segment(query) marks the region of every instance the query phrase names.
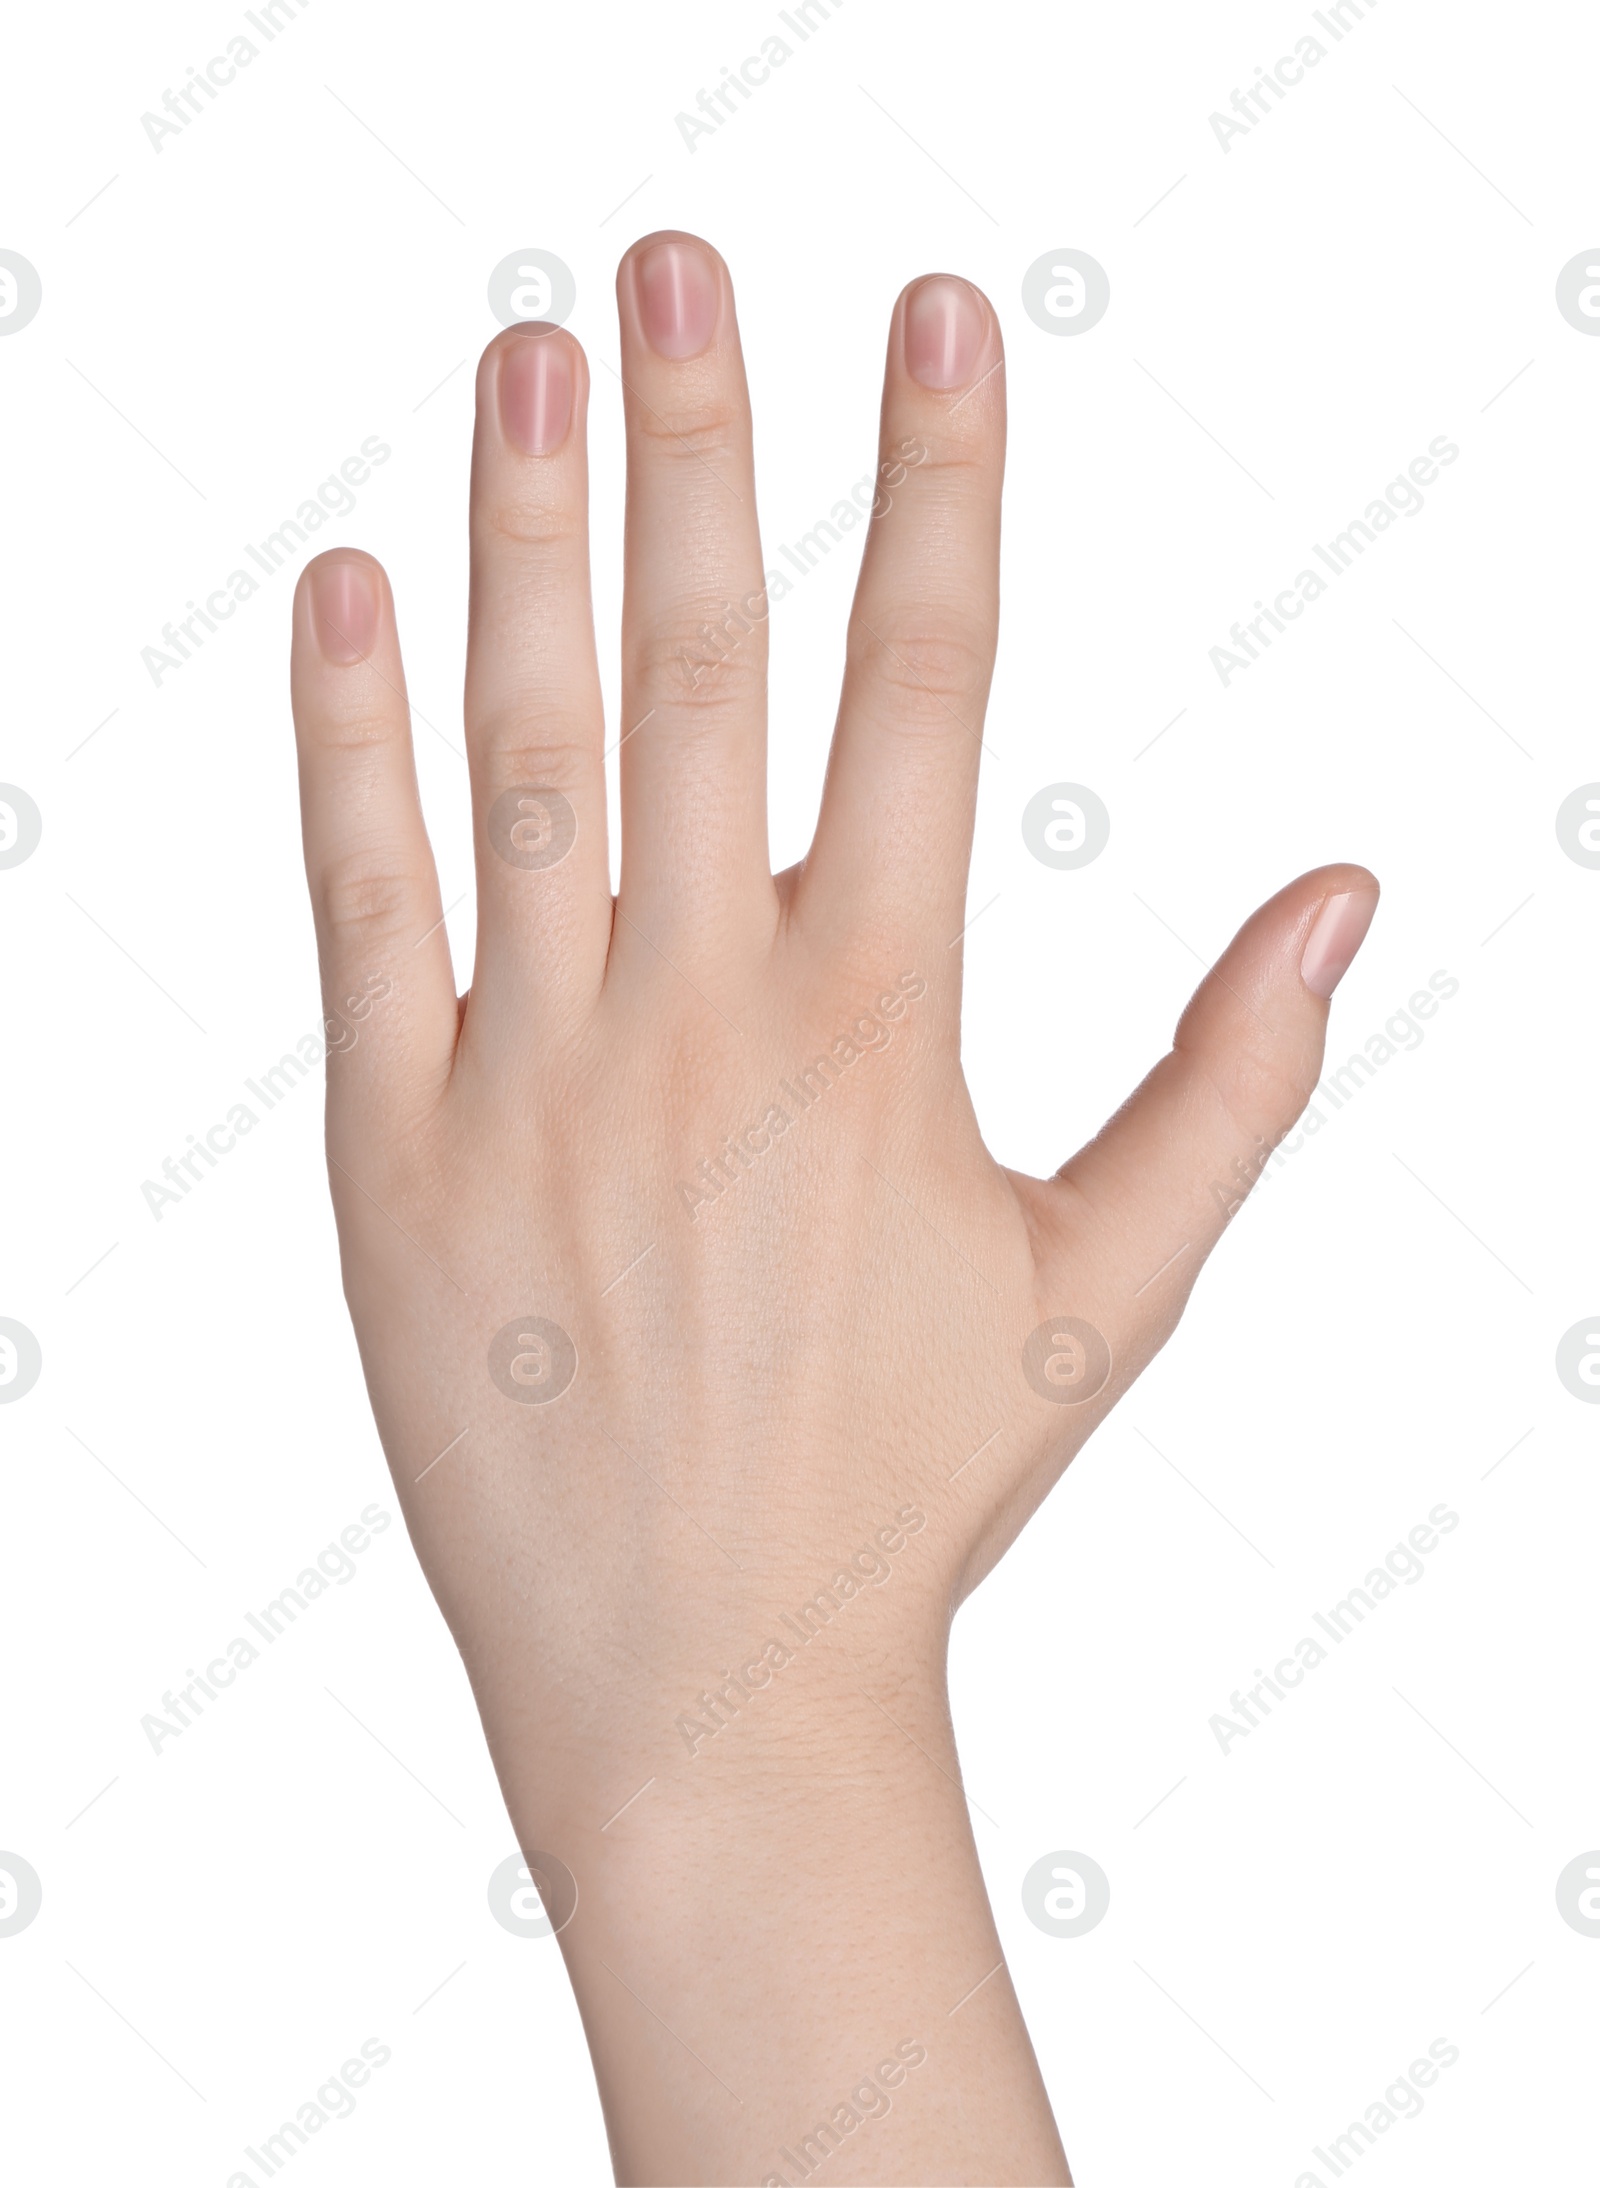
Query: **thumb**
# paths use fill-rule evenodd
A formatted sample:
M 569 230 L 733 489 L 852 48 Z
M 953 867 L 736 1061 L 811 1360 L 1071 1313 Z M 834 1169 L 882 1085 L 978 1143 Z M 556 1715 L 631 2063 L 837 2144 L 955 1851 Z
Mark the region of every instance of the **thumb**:
M 1094 1139 L 1052 1180 L 1063 1246 L 1070 1231 L 1075 1252 L 1090 1248 L 1100 1290 L 1122 1306 L 1117 1318 L 1146 1359 L 1170 1335 L 1200 1267 L 1278 1144 L 1306 1108 L 1321 1072 L 1330 996 L 1362 944 L 1378 903 L 1379 883 L 1364 867 L 1335 864 L 1302 875 L 1255 912 L 1198 988 L 1179 1022 L 1171 1049 Z

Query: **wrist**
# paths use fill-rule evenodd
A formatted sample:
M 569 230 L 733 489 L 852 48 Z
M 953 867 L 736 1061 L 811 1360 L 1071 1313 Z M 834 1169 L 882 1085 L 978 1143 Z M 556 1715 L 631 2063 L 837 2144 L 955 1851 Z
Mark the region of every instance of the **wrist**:
M 834 2180 L 1065 2179 L 1066 2171 L 988 1907 L 952 1735 L 940 1650 L 906 1660 L 823 1636 L 746 1697 L 725 1696 L 719 1729 L 673 1758 L 628 1747 L 543 1794 L 534 1820 L 518 1821 L 525 1849 L 553 1849 L 572 1876 L 560 1939 L 593 2053 L 620 2179 L 800 2181 L 825 2149 Z M 972 2108 L 972 2091 L 1000 2086 L 1015 2092 L 1000 2145 L 987 2102 Z
M 641 1807 L 701 1817 L 764 1802 L 769 1780 L 824 1774 L 838 1761 L 842 1725 L 856 1725 L 904 1745 L 894 1724 L 920 1723 L 954 1762 L 946 1688 L 950 1595 L 938 1535 L 918 1508 L 906 1507 L 899 1520 L 847 1555 L 785 1575 L 676 1573 L 656 1567 L 636 1575 L 601 1621 L 591 1607 L 552 1603 L 522 1649 L 507 1651 L 490 1633 L 464 1648 L 511 1812 L 524 1841 L 581 1843 L 638 1796 Z
M 940 2076 L 955 2085 L 1027 2039 L 1000 1959 L 942 1699 L 896 1692 L 881 1709 L 854 1688 L 833 1693 L 826 1711 L 807 1709 L 777 1738 L 742 1714 L 673 1779 L 659 1780 L 575 1853 L 579 1900 L 560 1939 L 589 2037 L 621 2179 L 799 2180 L 805 2170 L 787 2161 L 854 2090 L 853 2108 L 871 2127 L 849 2144 L 862 2170 L 843 2169 L 844 2147 L 829 2151 L 836 2179 L 1049 2178 L 1048 2172 L 1017 2171 L 995 2150 L 974 2171 L 942 2173 L 957 2126 L 940 2102 Z M 681 2127 L 681 2170 L 661 2167 L 663 2122 Z

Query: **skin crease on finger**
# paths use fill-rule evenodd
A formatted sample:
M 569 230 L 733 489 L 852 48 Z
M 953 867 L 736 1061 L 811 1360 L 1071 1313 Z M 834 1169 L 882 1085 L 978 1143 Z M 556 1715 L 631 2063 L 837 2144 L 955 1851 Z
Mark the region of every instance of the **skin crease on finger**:
M 913 282 L 890 315 L 879 443 L 881 494 L 867 535 L 815 844 L 778 893 L 766 845 L 766 621 L 749 410 L 730 273 L 710 245 L 675 231 L 633 245 L 616 284 L 628 469 L 620 722 L 604 723 L 587 579 L 587 362 L 566 330 L 508 328 L 481 360 L 472 462 L 466 716 L 477 870 L 478 948 L 469 995 L 459 1004 L 413 764 L 394 599 L 372 558 L 341 548 L 310 566 L 296 596 L 292 677 L 307 864 L 327 1008 L 382 990 L 356 1044 L 330 1058 L 327 1147 L 347 1294 L 377 1422 L 414 1545 L 466 1664 L 518 1842 L 541 1877 L 589 2041 L 618 2178 L 633 2182 L 834 2181 L 1064 2182 L 1067 2163 L 984 1891 L 945 1692 L 952 1616 L 1168 1334 L 1232 1211 L 1213 1181 L 1253 1173 L 1303 1109 L 1319 1072 L 1330 997 L 1368 930 L 1378 883 L 1360 866 L 1328 865 L 1291 882 L 1243 923 L 1143 1082 L 1093 1141 L 1043 1181 L 1005 1170 L 985 1150 L 959 1064 L 960 933 L 997 611 L 1006 375 L 994 309 L 954 275 Z M 606 750 L 621 771 L 621 883 L 612 898 L 606 826 Z

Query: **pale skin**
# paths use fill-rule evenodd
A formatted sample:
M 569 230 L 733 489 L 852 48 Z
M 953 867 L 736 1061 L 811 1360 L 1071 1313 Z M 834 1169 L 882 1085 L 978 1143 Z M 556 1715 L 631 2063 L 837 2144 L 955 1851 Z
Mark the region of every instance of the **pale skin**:
M 579 1895 L 559 1937 L 594 2059 L 618 2179 L 638 2183 L 827 2181 L 1064 2183 L 1070 2175 L 982 1882 L 945 1693 L 950 1623 L 1098 1423 L 1170 1335 L 1239 1185 L 1302 1112 L 1320 1070 L 1329 996 L 1367 931 L 1378 883 L 1359 865 L 1326 865 L 1292 882 L 1250 917 L 1188 1006 L 1169 1050 L 1100 1134 L 1046 1181 L 1003 1169 L 983 1144 L 959 1063 L 960 946 L 982 727 L 996 641 L 1005 379 L 996 314 L 969 284 L 935 275 L 904 292 L 890 321 L 880 449 L 886 481 L 864 548 L 821 817 L 806 860 L 772 876 L 765 819 L 766 614 L 746 390 L 728 271 L 707 244 L 673 233 L 635 244 L 617 277 L 628 463 L 621 721 L 603 723 L 587 571 L 584 353 L 567 331 L 506 330 L 478 369 L 465 714 L 475 821 L 479 937 L 470 993 L 458 1000 L 413 764 L 393 600 L 379 565 L 343 548 L 310 565 L 296 594 L 292 677 L 308 870 L 327 1006 L 358 1034 L 329 1059 L 328 1140 L 345 1282 L 375 1414 L 413 1542 L 467 1666 L 519 1845 L 560 1861 Z M 577 833 L 555 863 L 513 863 L 492 840 L 491 809 L 514 790 L 537 791 L 513 847 L 559 844 L 562 799 Z M 620 893 L 609 886 L 604 752 L 621 737 Z M 783 1618 L 823 1592 L 834 1607 L 806 1641 Z M 1101 1335 L 1110 1371 L 1091 1340 L 1030 1336 L 1065 1316 Z M 831 1054 L 834 1081 L 804 1103 L 796 1075 Z M 800 2146 L 831 2119 L 834 2149 Z

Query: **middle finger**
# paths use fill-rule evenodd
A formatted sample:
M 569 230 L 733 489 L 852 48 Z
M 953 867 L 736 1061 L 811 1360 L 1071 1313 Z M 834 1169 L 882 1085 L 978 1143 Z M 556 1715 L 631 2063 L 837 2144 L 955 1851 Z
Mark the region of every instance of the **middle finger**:
M 629 926 L 674 959 L 684 949 L 704 963 L 750 935 L 752 919 L 776 919 L 776 896 L 768 860 L 765 801 L 767 610 L 755 503 L 750 410 L 729 275 L 719 256 L 696 237 L 672 233 L 646 238 L 627 255 L 617 275 L 628 459 L 623 642 L 621 781 L 623 832 L 619 948 L 629 949 Z

